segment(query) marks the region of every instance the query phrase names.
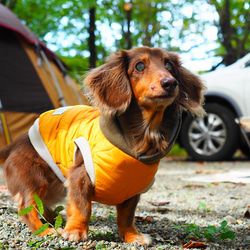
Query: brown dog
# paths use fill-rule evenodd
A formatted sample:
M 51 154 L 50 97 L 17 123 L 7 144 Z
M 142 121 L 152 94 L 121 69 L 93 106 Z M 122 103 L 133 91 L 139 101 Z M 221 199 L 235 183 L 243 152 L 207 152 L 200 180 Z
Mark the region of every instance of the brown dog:
M 4 170 L 4 177 L 11 195 L 19 205 L 19 211 L 28 206 L 36 205 L 33 197 L 35 193 L 42 199 L 45 209 L 46 220 L 53 221 L 51 214 L 51 206 L 61 200 L 66 194 L 66 188 L 69 192 L 68 219 L 62 235 L 67 239 L 77 241 L 83 241 L 87 239 L 88 229 L 91 213 L 91 201 L 97 201 L 117 206 L 117 221 L 120 237 L 127 242 L 134 242 L 140 244 L 149 244 L 148 238 L 136 231 L 134 224 L 134 214 L 141 193 L 151 186 L 161 157 L 166 156 L 179 132 L 181 112 L 187 110 L 196 115 L 203 115 L 204 111 L 201 105 L 203 100 L 202 91 L 204 87 L 198 77 L 182 67 L 177 55 L 157 48 L 153 49 L 142 47 L 113 54 L 105 64 L 89 72 L 85 80 L 96 108 L 82 106 L 63 108 L 43 114 L 30 130 L 28 134 L 24 134 L 11 144 L 0 151 L 0 159 L 2 163 L 5 159 Z M 33 233 L 42 225 L 37 213 L 34 209 L 29 213 L 21 217 Z M 44 155 L 44 151 L 35 145 L 37 139 L 49 149 L 49 161 Z M 85 138 L 88 145 L 81 146 L 76 137 Z M 62 172 L 52 171 L 53 167 L 62 166 Z M 42 235 L 54 233 L 53 229 L 47 229 Z M 53 126 L 51 119 L 59 118 Z M 85 116 L 92 121 L 83 122 Z M 62 183 L 67 176 L 66 186 Z M 70 135 L 69 143 L 65 138 Z M 86 153 L 89 149 L 92 153 Z

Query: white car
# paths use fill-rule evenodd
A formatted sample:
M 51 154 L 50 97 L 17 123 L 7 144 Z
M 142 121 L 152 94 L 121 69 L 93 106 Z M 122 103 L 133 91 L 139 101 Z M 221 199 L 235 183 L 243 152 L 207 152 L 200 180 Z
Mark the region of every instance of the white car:
M 236 118 L 246 117 L 250 117 L 250 53 L 233 64 L 229 66 L 201 75 L 201 78 L 208 89 L 205 92 L 205 109 L 207 114 L 204 118 L 193 117 L 190 115 L 183 116 L 183 123 L 178 140 L 181 146 L 184 147 L 193 160 L 204 161 L 216 161 L 230 159 L 239 147 L 246 155 L 250 156 L 250 151 L 239 125 L 235 121 Z M 250 139 L 250 131 L 246 130 L 246 131 Z

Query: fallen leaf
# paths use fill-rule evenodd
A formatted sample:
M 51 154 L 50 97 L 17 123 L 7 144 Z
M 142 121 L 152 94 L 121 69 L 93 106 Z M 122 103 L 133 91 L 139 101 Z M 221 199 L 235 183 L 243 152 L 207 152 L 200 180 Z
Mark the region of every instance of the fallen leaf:
M 170 203 L 169 201 L 165 202 L 154 202 L 148 201 L 149 204 L 156 206 L 162 206 L 166 205 Z
M 201 184 L 188 184 L 183 187 L 186 188 L 184 187 L 194 189 L 200 188 L 204 188 L 205 186 Z
M 184 248 L 206 248 L 207 246 L 207 245 L 201 242 L 199 242 L 189 241 L 189 242 L 181 246 Z
M 246 184 L 247 183 L 238 182 L 240 183 L 235 183 L 236 186 L 245 186 Z
M 139 216 L 135 216 L 135 219 L 138 221 L 149 222 L 154 219 L 153 218 L 152 216 L 143 217 Z

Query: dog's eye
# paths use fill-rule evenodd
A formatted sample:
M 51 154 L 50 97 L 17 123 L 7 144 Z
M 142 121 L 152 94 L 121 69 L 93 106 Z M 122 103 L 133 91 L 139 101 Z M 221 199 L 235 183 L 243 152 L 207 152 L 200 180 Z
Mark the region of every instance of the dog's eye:
M 173 70 L 173 66 L 170 62 L 166 62 L 165 65 L 168 71 L 172 71 Z
M 135 65 L 135 69 L 139 72 L 142 72 L 146 67 L 144 62 L 139 62 Z

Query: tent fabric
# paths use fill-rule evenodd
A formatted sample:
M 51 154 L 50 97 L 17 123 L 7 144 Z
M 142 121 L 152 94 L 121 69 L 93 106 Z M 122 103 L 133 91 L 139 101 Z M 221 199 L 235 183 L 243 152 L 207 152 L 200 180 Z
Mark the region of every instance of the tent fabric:
M 50 59 L 53 59 L 58 60 L 58 56 L 46 47 L 46 45 L 40 41 L 39 40 L 35 34 L 17 18 L 17 16 L 13 13 L 6 7 L 4 5 L 0 4 L 0 26 L 1 26 L 7 29 L 11 30 L 20 35 L 28 42 L 32 44 L 37 44 L 43 48 Z
M 86 104 L 87 102 L 82 93 L 81 87 L 77 85 L 75 81 L 69 77 L 65 70 L 65 66 L 58 56 L 50 50 L 41 42 L 37 38 L 11 11 L 4 6 L 0 4 L 0 100 L 4 109 L 0 109 L 0 148 L 7 144 L 10 138 L 13 140 L 22 133 L 28 130 L 38 116 L 45 111 L 67 105 L 71 105 Z M 7 129 L 3 124 L 7 123 Z
M 40 113 L 53 108 L 53 105 L 38 75 L 29 58 L 29 57 L 16 36 L 12 31 L 0 28 L 1 39 L 0 40 L 0 61 L 5 63 L 1 63 L 0 76 L 0 97 L 5 111 L 27 112 Z M 10 82 L 11 84 L 11 89 L 10 86 Z

